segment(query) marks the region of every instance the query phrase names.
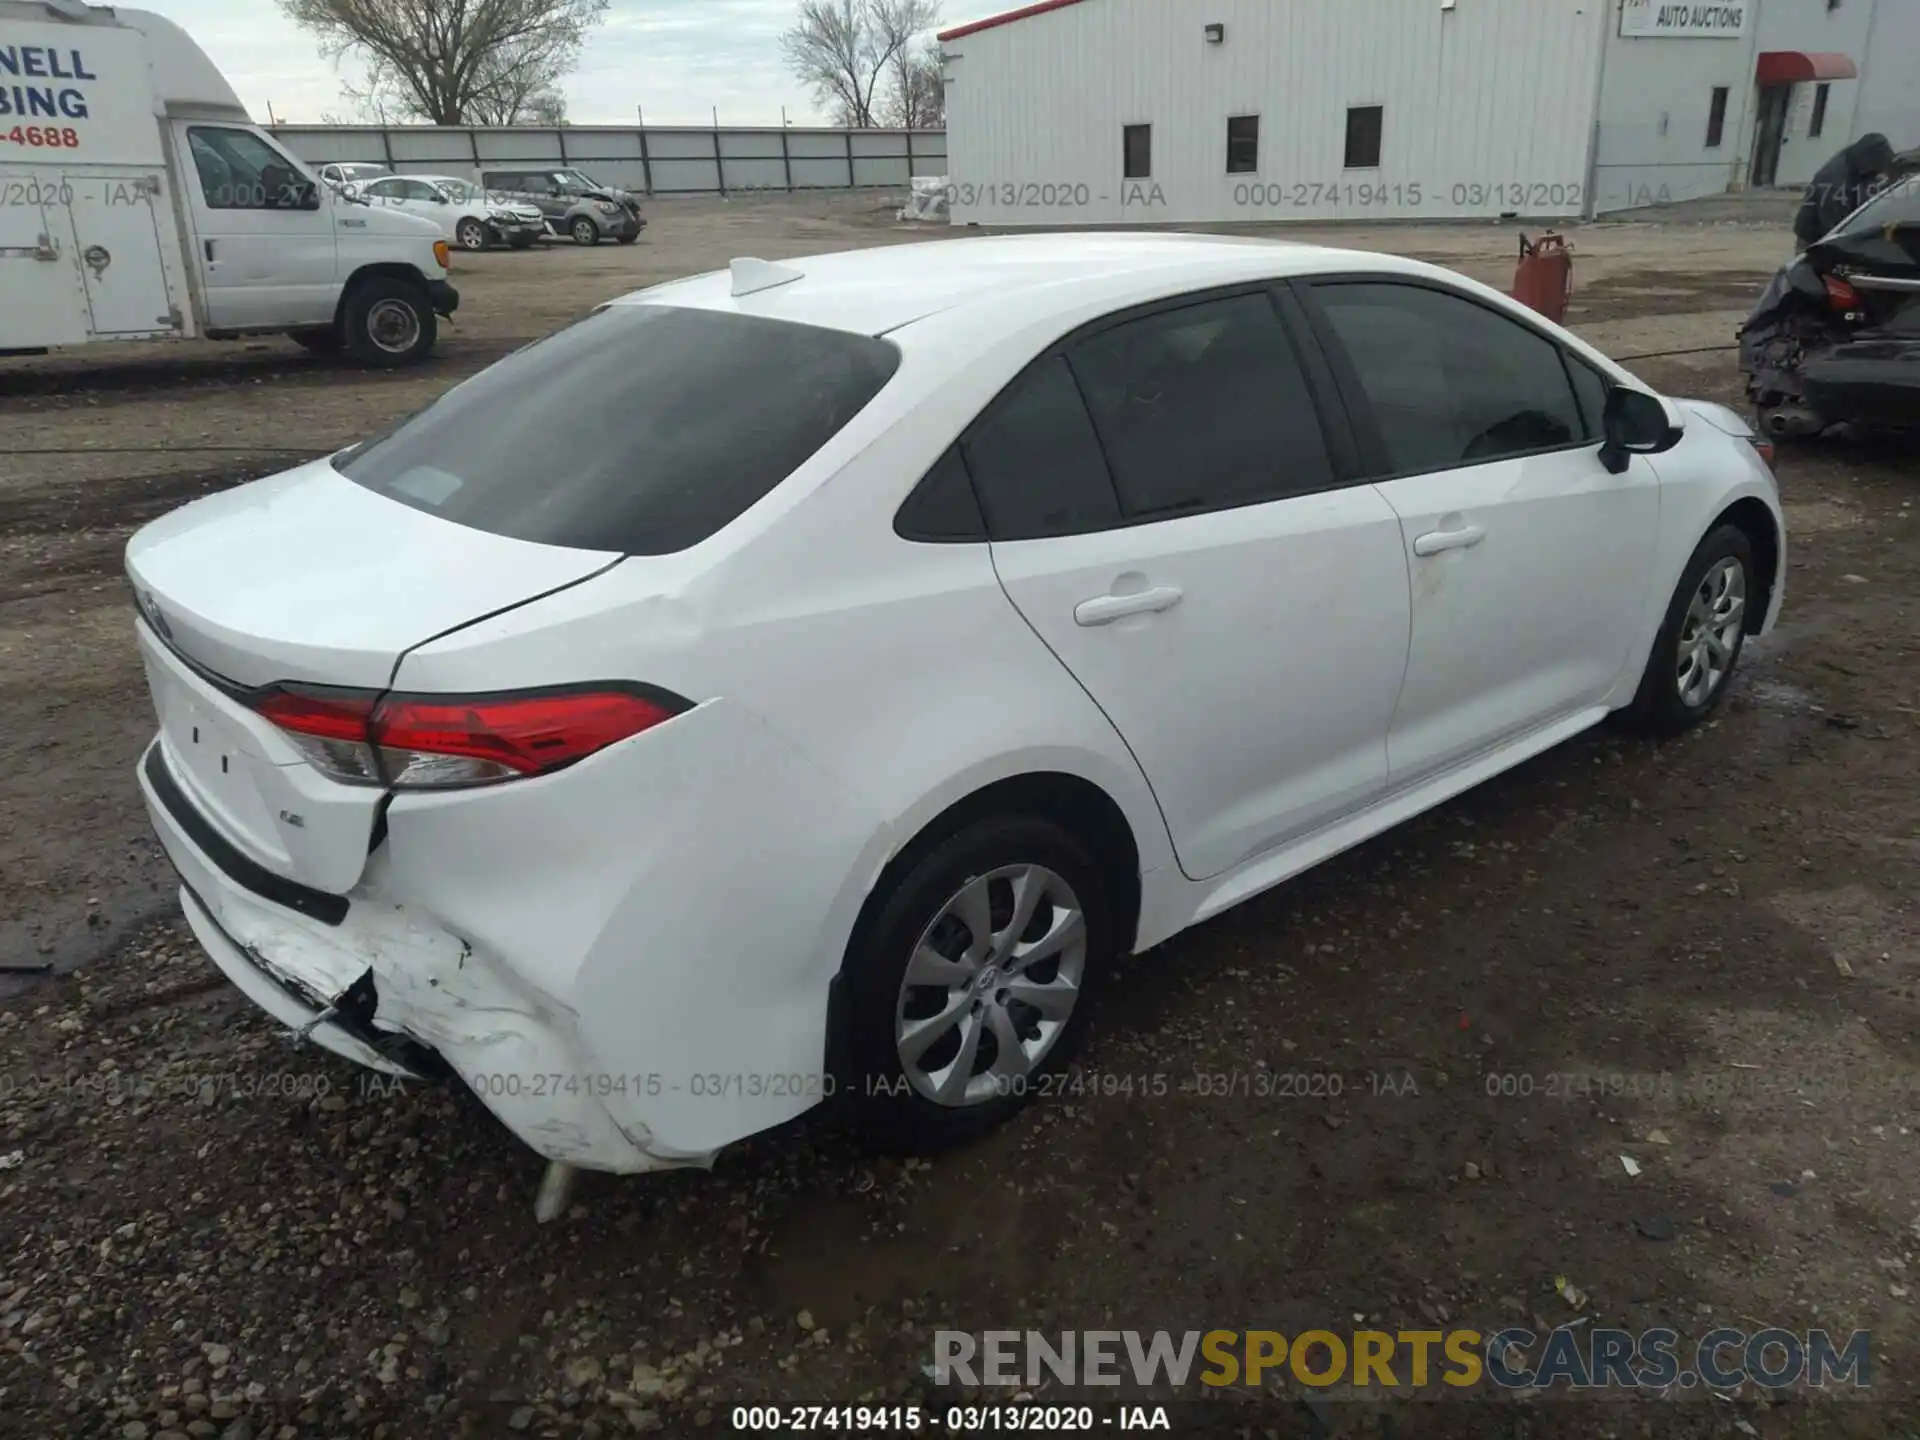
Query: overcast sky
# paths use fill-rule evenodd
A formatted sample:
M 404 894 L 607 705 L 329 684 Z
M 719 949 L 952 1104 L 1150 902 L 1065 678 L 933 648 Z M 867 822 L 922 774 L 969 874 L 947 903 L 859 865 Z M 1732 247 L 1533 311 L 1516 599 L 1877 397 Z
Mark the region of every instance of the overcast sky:
M 706 124 L 717 105 L 722 123 L 779 123 L 783 105 L 793 123 L 822 123 L 810 96 L 782 67 L 778 36 L 793 22 L 796 0 L 612 0 L 607 20 L 589 38 L 580 67 L 564 85 L 574 123 L 631 122 L 642 105 L 649 123 Z M 326 112 L 345 113 L 336 70 L 318 54 L 313 38 L 285 19 L 272 0 L 133 0 L 133 7 L 155 11 L 181 24 L 213 58 L 258 121 L 268 121 L 268 104 L 281 122 L 318 123 Z M 950 26 L 1015 7 L 1020 0 L 947 0 L 943 21 Z

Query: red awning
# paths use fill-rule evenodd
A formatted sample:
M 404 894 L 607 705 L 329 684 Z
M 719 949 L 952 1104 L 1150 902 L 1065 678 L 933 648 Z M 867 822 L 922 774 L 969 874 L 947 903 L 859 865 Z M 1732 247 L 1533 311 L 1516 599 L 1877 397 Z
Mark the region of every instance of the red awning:
M 1802 82 L 1855 79 L 1858 73 L 1854 62 L 1844 54 L 1832 52 L 1817 52 L 1778 51 L 1760 53 L 1757 60 L 1756 81 L 1761 86 L 1776 86 Z

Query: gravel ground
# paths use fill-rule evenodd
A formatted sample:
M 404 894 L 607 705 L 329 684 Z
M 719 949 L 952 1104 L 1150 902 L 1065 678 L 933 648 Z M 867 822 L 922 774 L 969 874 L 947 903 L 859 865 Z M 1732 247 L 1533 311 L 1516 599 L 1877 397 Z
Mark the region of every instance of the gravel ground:
M 1916 766 L 1916 456 L 1831 443 L 1782 455 L 1793 564 L 1780 632 L 1751 649 L 1727 709 L 1709 728 L 1661 746 L 1594 732 L 1121 968 L 1094 1017 L 1080 1085 L 963 1153 L 907 1163 L 860 1152 L 828 1110 L 725 1154 L 713 1171 L 585 1180 L 567 1217 L 539 1228 L 530 1209 L 540 1165 L 459 1088 L 385 1086 L 281 1038 L 203 960 L 180 921 L 130 775 L 152 723 L 131 642 L 118 551 L 139 521 L 208 491 L 347 441 L 610 294 L 751 253 L 767 258 L 924 237 L 859 199 L 661 205 L 641 246 L 463 257 L 461 320 L 430 367 L 397 377 L 333 369 L 278 341 L 0 363 L 0 956 L 53 965 L 0 995 L 0 1434 L 135 1437 L 722 1434 L 740 1402 L 930 1400 L 921 1373 L 934 1329 L 1438 1327 L 1538 1323 L 1871 1329 L 1878 1385 L 1862 1404 L 1822 1396 L 1339 1404 L 1301 1395 L 1242 1396 L 1181 1417 L 1182 1433 L 1878 1436 L 1914 1433 L 1920 1148 L 1920 766 Z M 1735 401 L 1730 329 L 1786 247 L 1782 227 L 1666 217 L 1579 229 L 1576 325 L 1620 356 L 1687 350 L 1636 366 L 1669 390 Z M 1465 225 L 1312 233 L 1509 277 L 1512 229 Z M 1207 1094 L 1197 1075 L 1335 1075 L 1298 1100 Z M 1548 1076 L 1603 1077 L 1551 1097 Z

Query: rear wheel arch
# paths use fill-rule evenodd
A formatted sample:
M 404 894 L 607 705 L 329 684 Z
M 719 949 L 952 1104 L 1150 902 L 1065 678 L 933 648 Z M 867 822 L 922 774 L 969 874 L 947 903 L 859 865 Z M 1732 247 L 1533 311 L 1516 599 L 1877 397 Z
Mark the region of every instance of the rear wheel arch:
M 847 1074 L 846 962 L 861 951 L 888 896 L 921 858 L 950 837 L 983 820 L 996 817 L 1039 816 L 1061 826 L 1092 851 L 1110 888 L 1120 946 L 1131 951 L 1137 935 L 1141 903 L 1141 875 L 1138 842 L 1121 806 L 1102 788 L 1084 777 L 1061 771 L 1038 771 L 1007 777 L 981 786 L 939 812 L 889 858 L 865 896 L 849 935 L 830 989 L 827 1062 L 833 1074 Z
M 864 938 L 866 925 L 894 883 L 926 852 L 960 830 L 980 820 L 1002 816 L 1033 815 L 1053 821 L 1085 844 L 1100 864 L 1116 905 L 1117 930 L 1129 948 L 1137 931 L 1141 897 L 1140 851 L 1132 828 L 1119 804 L 1100 786 L 1082 776 L 1060 771 L 1028 772 L 988 783 L 953 803 L 922 826 L 918 833 L 891 856 L 870 890 L 848 942 L 850 951 Z

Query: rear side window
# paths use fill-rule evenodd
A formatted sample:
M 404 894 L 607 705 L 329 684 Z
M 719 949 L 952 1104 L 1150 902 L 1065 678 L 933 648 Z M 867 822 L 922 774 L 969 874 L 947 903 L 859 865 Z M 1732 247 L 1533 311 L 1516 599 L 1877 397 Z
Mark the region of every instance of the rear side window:
M 478 530 L 534 542 L 643 555 L 676 552 L 710 537 L 779 484 L 847 424 L 881 390 L 898 366 L 898 352 L 889 343 L 854 333 L 713 311 L 653 305 L 621 305 L 608 308 L 495 364 L 393 430 L 342 456 L 335 464 L 350 479 L 392 499 Z
M 1111 528 L 1120 522 L 1119 507 L 1095 431 L 1065 358 L 1055 354 L 1032 366 L 999 396 L 962 447 L 993 540 L 1016 540 L 1058 536 Z
M 1314 292 L 1356 374 L 1387 453 L 1388 474 L 1409 474 L 1457 467 L 1579 443 L 1586 432 L 1558 346 L 1524 326 L 1466 298 L 1426 288 L 1391 282 L 1318 285 Z
M 1073 348 L 1070 358 L 1113 475 L 1122 509 L 1129 519 L 1144 520 L 1248 504 L 1330 487 L 1335 477 L 1303 374 L 1268 295 L 1249 293 L 1156 312 L 1097 333 Z

